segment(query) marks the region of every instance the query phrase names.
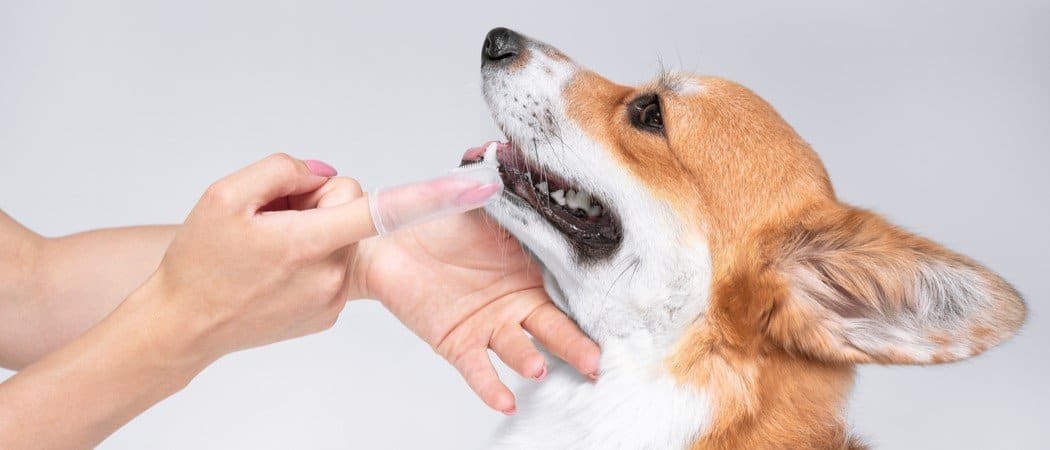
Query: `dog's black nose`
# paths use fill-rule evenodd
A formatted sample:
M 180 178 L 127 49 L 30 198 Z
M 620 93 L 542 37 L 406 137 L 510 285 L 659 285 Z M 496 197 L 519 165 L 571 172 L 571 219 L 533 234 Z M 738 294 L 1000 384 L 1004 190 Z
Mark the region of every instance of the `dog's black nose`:
M 482 52 L 482 64 L 490 64 L 500 62 L 510 62 L 520 54 L 522 50 L 522 36 L 507 28 L 500 27 L 495 28 L 488 32 L 484 41 Z

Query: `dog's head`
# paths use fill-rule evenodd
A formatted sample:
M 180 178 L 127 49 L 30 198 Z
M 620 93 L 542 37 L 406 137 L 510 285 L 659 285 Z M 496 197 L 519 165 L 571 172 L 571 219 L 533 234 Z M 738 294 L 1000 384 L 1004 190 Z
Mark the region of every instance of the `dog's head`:
M 975 355 L 1011 335 L 1023 322 L 1026 307 L 1014 289 L 987 269 L 930 241 L 898 229 L 876 215 L 837 202 L 821 160 L 769 104 L 744 87 L 720 78 L 667 74 L 639 87 L 616 84 L 582 67 L 551 46 L 502 28 L 489 32 L 482 51 L 482 92 L 508 142 L 468 151 L 465 161 L 498 161 L 507 190 L 487 211 L 523 242 L 546 268 L 549 292 L 597 341 L 626 340 L 686 373 L 702 355 L 733 353 L 760 355 L 772 352 L 828 363 L 925 363 L 951 361 Z

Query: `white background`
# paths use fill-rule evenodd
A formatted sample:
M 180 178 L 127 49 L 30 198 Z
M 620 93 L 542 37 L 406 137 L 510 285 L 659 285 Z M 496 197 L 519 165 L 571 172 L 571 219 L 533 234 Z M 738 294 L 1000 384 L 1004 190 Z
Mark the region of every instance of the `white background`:
M 1025 294 L 1033 312 L 1017 339 L 975 360 L 949 366 L 862 368 L 850 410 L 858 431 L 885 449 L 1045 449 L 1050 397 L 1047 318 L 1050 180 L 1050 8 L 1046 2 L 732 2 L 600 2 L 418 2 L 0 1 L 0 207 L 41 234 L 60 235 L 90 228 L 181 221 L 208 182 L 276 150 L 326 161 L 373 187 L 440 173 L 457 162 L 462 150 L 498 135 L 479 96 L 479 50 L 486 30 L 505 25 L 556 45 L 581 62 L 620 82 L 640 82 L 656 74 L 660 65 L 733 78 L 767 98 L 822 155 L 842 199 L 886 214 L 894 221 L 971 256 L 1001 273 Z M 135 420 L 103 444 L 102 449 L 332 449 L 481 448 L 501 419 L 475 399 L 454 371 L 374 302 L 352 302 L 332 332 L 226 357 L 198 377 L 188 388 Z

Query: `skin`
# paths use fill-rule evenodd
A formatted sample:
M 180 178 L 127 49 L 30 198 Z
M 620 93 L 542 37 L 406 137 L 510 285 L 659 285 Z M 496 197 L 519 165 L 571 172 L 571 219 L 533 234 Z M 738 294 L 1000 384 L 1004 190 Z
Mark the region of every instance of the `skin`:
M 358 279 L 365 280 L 370 297 L 380 299 L 389 310 L 455 367 L 479 397 L 492 408 L 512 415 L 515 411 L 515 397 L 498 378 L 486 352 L 490 348 L 509 366 L 524 377 L 541 380 L 547 375 L 545 360 L 525 333 L 530 333 L 552 353 L 593 379 L 597 378 L 599 349 L 573 322 L 552 303 L 544 290 L 540 270 L 511 235 L 478 210 L 471 213 L 423 225 L 383 239 L 363 242 L 360 254 L 366 255 Z M 403 274 L 412 274 L 412 283 L 389 281 L 402 279 Z
M 0 385 L 0 448 L 90 448 L 152 405 L 184 388 L 194 376 L 225 354 L 321 331 L 333 326 L 348 299 L 376 298 L 455 366 L 486 404 L 506 413 L 514 413 L 514 397 L 499 380 L 486 353 L 488 347 L 522 375 L 542 379 L 545 363 L 524 331 L 587 375 L 597 371 L 598 349 L 544 295 L 538 272 L 514 240 L 479 214 L 462 215 L 378 239 L 358 183 L 348 178 L 331 178 L 336 171 L 321 163 L 276 154 L 211 185 L 182 225 L 99 230 L 56 239 L 42 238 L 0 212 L 0 365 L 21 371 Z M 78 405 L 77 414 L 67 414 L 69 404 Z

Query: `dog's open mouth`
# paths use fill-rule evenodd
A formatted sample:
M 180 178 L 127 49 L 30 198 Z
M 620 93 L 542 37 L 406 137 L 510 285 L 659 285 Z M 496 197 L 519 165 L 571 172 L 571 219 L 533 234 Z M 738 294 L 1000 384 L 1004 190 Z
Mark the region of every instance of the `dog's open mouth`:
M 529 163 L 517 147 L 507 143 L 494 142 L 469 150 L 464 154 L 461 164 L 470 164 L 482 161 L 486 156 L 486 150 L 495 145 L 495 156 L 499 163 L 499 171 L 507 193 L 512 200 L 517 200 L 534 209 L 579 248 L 590 254 L 607 253 L 616 248 L 622 240 L 622 227 L 615 213 L 589 193 L 570 184 L 548 170 L 536 167 Z

